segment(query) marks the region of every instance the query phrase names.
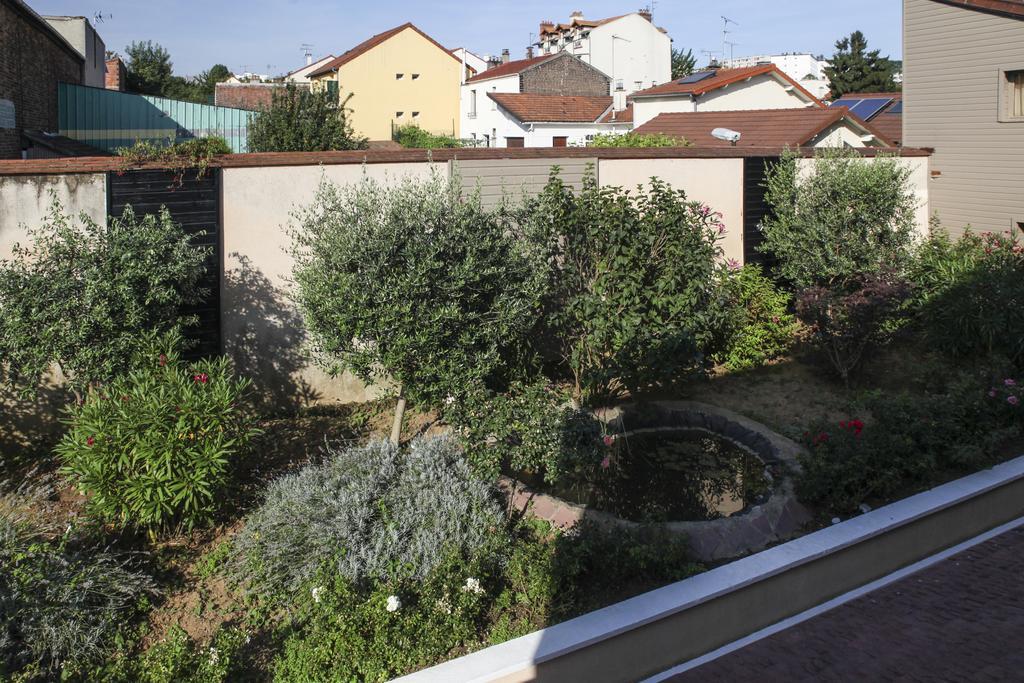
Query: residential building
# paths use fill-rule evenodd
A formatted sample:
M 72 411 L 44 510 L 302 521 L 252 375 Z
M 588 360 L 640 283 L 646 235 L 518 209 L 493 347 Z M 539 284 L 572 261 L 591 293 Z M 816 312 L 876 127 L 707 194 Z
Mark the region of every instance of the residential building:
M 903 141 L 906 146 L 933 148 L 929 194 L 931 206 L 948 232 L 959 235 L 968 224 L 976 231 L 1024 231 L 1024 0 L 903 0 L 904 85 L 902 95 L 907 107 L 903 117 Z
M 310 84 L 309 74 L 320 69 L 336 57 L 333 55 L 327 55 L 314 61 L 311 55 L 307 55 L 305 65 L 285 75 L 284 80 L 285 82 Z
M 490 65 L 489 58 L 480 56 L 462 47 L 451 49 L 451 53 L 458 59 L 465 64 L 466 68 L 465 78 L 467 79 L 488 69 Z
M 735 69 L 711 69 L 695 73 L 681 79 L 674 80 L 635 93 L 629 98 L 633 101 L 635 125 L 640 126 L 662 113 L 672 113 L 764 109 L 789 109 L 801 107 L 824 108 L 824 104 L 799 83 L 772 64 Z
M 886 138 L 897 146 L 902 144 L 902 127 L 903 97 L 902 92 L 887 92 L 885 93 L 859 93 L 846 95 L 831 103 L 830 107 L 843 106 L 848 107 L 854 115 L 869 123 Z
M 30 144 L 22 135 L 25 130 L 56 132 L 58 128 L 58 82 L 81 83 L 83 70 L 84 58 L 65 38 L 22 0 L 0 0 L 0 159 L 19 158 Z
M 610 77 L 567 51 L 520 60 L 509 61 L 469 78 L 462 87 L 461 116 L 463 135 L 486 147 L 544 147 L 583 144 L 596 133 L 630 130 L 632 121 L 612 119 L 614 98 L 609 93 Z
M 106 49 L 103 41 L 87 19 L 81 16 L 45 16 L 44 19 L 74 47 L 83 58 L 83 63 L 81 84 L 93 87 L 105 88 L 106 68 Z
M 773 55 L 761 55 L 727 59 L 722 62 L 722 68 L 745 68 L 768 64 L 773 64 L 792 79 L 798 82 L 816 97 L 820 99 L 825 98 L 830 91 L 830 84 L 824 69 L 829 65 L 828 61 L 819 59 L 808 53 L 786 53 Z
M 541 21 L 538 41 L 534 44 L 541 56 L 565 51 L 610 76 L 613 92 L 623 97 L 637 91 L 668 81 L 671 76 L 671 40 L 666 31 L 654 25 L 650 11 L 640 11 L 598 20 L 586 20 L 580 12 L 573 12 L 567 24 Z
M 351 122 L 356 132 L 373 140 L 390 140 L 395 127 L 413 123 L 430 132 L 459 136 L 459 98 L 463 72 L 461 60 L 413 24 L 407 23 L 370 38 L 309 74 L 314 89 L 325 88 L 339 97 L 351 111 Z
M 846 107 L 822 108 L 807 108 L 671 113 L 661 114 L 635 129 L 638 134 L 662 134 L 685 139 L 699 147 L 889 147 L 893 144 L 879 131 L 849 112 Z M 715 129 L 724 129 L 741 133 L 740 139 L 734 144 L 713 135 Z

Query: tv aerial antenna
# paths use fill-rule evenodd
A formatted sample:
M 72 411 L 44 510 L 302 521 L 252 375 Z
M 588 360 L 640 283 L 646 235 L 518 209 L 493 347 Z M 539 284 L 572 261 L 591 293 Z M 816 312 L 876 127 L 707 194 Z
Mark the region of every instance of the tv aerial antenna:
M 728 38 L 729 34 L 733 32 L 729 30 L 729 25 L 740 26 L 737 22 L 723 15 L 720 17 L 723 21 L 722 39 L 723 43 L 721 55 L 722 54 L 723 60 L 727 53 L 726 48 L 729 43 Z

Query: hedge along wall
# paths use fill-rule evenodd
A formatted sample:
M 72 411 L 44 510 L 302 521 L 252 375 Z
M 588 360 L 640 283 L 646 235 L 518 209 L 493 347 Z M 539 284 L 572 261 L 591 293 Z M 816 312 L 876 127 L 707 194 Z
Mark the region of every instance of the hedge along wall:
M 433 171 L 449 176 L 457 165 L 467 187 L 476 181 L 468 177 L 474 167 L 490 168 L 480 182 L 504 182 L 511 194 L 541 187 L 545 168 L 560 166 L 575 185 L 580 181 L 582 167 L 591 163 L 601 184 L 636 188 L 655 175 L 722 213 L 728 231 L 724 242 L 725 256 L 743 263 L 743 170 L 745 157 L 778 157 L 779 149 L 685 149 L 632 150 L 555 149 L 498 150 L 439 150 L 429 154 L 421 150 L 287 154 L 228 155 L 218 161 L 221 183 L 222 253 L 221 328 L 224 350 L 233 357 L 242 371 L 251 376 L 270 404 L 285 408 L 315 402 L 354 402 L 372 399 L 380 393 L 380 387 L 367 387 L 350 376 L 330 378 L 303 354 L 303 326 L 291 298 L 288 221 L 293 210 L 311 202 L 322 177 L 339 184 L 354 183 L 365 174 L 384 181 L 405 176 L 426 177 Z M 54 188 L 68 209 L 102 219 L 106 204 L 106 173 L 117 171 L 119 161 L 106 158 L 0 162 L 0 258 L 10 254 L 10 244 L 24 237 L 18 223 L 37 223 L 48 206 L 47 189 Z M 903 150 L 904 161 L 914 169 L 912 178 L 922 202 L 919 217 L 921 232 L 927 231 L 927 151 Z M 508 176 L 493 173 L 495 160 L 506 160 Z M 455 160 L 486 160 L 488 164 L 451 163 Z

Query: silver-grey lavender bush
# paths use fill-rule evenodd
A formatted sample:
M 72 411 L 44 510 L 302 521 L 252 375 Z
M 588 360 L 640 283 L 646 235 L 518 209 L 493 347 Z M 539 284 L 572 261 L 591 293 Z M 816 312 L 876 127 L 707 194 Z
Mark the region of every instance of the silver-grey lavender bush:
M 480 551 L 503 526 L 503 511 L 490 485 L 474 476 L 454 441 L 446 437 L 415 438 L 407 448 L 399 449 L 384 440 L 342 449 L 327 447 L 325 462 L 282 477 L 268 487 L 263 504 L 250 517 L 235 541 L 235 567 L 240 577 L 258 592 L 297 591 L 320 570 L 334 571 L 354 581 L 403 575 L 422 579 L 454 552 L 470 556 Z

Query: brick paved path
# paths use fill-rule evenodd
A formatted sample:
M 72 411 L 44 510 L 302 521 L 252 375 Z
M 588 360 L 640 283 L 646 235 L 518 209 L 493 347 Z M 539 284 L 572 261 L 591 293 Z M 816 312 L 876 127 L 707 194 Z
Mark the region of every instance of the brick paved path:
M 811 681 L 935 681 L 957 683 L 968 681 L 1024 681 L 1024 528 L 1018 528 L 978 545 L 929 568 L 671 679 L 679 683 L 722 681 L 736 682 Z

